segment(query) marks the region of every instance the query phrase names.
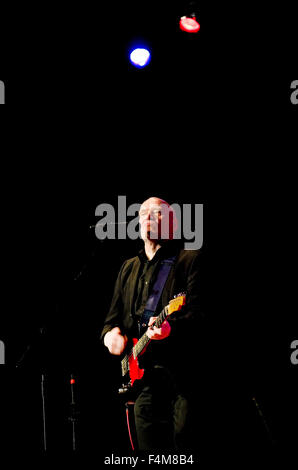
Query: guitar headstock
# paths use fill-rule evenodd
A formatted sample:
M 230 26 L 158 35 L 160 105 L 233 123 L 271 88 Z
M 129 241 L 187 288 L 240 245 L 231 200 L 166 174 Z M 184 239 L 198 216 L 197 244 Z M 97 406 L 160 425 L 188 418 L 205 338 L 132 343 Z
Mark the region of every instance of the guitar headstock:
M 168 315 L 170 315 L 175 312 L 179 310 L 185 305 L 186 299 L 186 294 L 184 293 L 180 293 L 171 300 L 168 305 Z

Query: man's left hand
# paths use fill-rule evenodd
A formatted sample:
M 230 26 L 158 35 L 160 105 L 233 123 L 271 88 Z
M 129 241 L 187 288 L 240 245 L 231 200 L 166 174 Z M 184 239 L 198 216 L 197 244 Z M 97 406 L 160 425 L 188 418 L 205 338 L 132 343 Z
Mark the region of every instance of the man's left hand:
M 149 326 L 153 324 L 157 317 L 151 317 L 148 324 L 148 328 L 146 332 L 147 335 L 150 339 L 159 340 L 163 339 L 169 336 L 171 331 L 171 327 L 168 321 L 166 319 L 163 323 L 160 328 L 155 327 L 157 326 L 151 327 Z

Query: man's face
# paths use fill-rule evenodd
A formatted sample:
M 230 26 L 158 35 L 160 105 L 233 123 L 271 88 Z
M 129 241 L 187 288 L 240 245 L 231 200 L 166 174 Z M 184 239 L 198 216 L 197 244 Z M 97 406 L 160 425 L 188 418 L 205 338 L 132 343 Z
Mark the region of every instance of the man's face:
M 141 234 L 141 238 L 144 240 L 168 240 L 172 238 L 174 229 L 173 219 L 175 219 L 173 212 L 168 203 L 158 198 L 150 198 L 141 205 L 139 212 L 139 219 Z

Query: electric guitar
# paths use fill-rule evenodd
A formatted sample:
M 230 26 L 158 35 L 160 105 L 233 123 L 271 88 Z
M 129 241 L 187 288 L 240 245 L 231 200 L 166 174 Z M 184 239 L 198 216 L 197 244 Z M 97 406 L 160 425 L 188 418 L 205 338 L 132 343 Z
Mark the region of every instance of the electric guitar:
M 126 393 L 131 389 L 135 381 L 141 379 L 144 375 L 144 370 L 139 367 L 138 357 L 144 353 L 150 341 L 151 341 L 145 332 L 140 339 L 134 338 L 132 340 L 133 347 L 124 357 L 121 362 L 121 368 L 122 376 L 127 382 L 122 384 L 122 388 L 119 389 L 119 393 Z M 160 327 L 167 317 L 173 313 L 181 309 L 183 305 L 185 305 L 186 296 L 184 293 L 178 295 L 171 300 L 168 305 L 164 308 L 150 327 Z

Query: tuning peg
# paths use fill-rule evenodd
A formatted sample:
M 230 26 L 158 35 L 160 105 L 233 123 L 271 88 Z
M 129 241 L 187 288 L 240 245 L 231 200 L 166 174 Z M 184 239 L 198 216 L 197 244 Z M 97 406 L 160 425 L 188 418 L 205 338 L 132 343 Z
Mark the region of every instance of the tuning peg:
M 186 292 L 184 291 L 182 292 L 181 292 L 175 297 L 186 296 Z

